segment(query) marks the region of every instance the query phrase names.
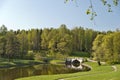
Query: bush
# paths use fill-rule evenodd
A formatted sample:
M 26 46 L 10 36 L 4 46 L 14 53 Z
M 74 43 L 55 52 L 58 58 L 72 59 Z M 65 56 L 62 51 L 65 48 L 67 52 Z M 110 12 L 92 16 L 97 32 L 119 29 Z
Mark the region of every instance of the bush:
M 68 56 L 66 55 L 64 55 L 60 53 L 56 53 L 55 58 L 58 59 L 64 59 Z
M 26 59 L 31 59 L 29 60 L 34 59 L 34 52 L 32 51 L 28 51 L 27 56 L 26 54 Z
M 35 60 L 42 60 L 41 57 L 40 53 L 36 53 L 34 57 Z

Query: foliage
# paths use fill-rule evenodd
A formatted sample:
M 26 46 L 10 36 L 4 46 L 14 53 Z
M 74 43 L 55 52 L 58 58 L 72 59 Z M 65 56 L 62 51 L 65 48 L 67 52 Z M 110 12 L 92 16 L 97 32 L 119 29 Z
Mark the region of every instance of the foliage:
M 92 30 L 87 28 L 85 29 L 82 27 L 76 27 L 70 30 L 70 29 L 66 28 L 68 27 L 64 24 L 62 24 L 59 28 L 55 29 L 54 28 L 48 29 L 50 28 L 40 29 L 23 30 L 11 31 L 7 31 L 7 28 L 4 26 L 2 26 L 0 35 L 0 56 L 3 57 L 8 58 L 9 60 L 12 58 L 30 59 L 43 60 L 43 57 L 56 58 L 64 58 L 71 55 L 76 56 L 85 57 L 89 57 L 93 56 L 94 59 L 99 60 L 105 61 L 109 63 L 119 63 L 120 61 L 120 46 L 117 44 L 120 44 L 119 39 L 120 41 L 120 34 L 119 30 L 118 30 L 114 32 L 110 31 L 106 32 L 100 32 Z M 92 52 L 93 50 L 93 54 L 91 54 Z
M 70 55 L 72 56 L 83 57 L 90 57 L 90 53 L 86 52 L 74 52 Z
M 93 54 L 94 58 L 98 60 L 99 59 L 103 61 L 105 61 L 111 64 L 115 63 L 119 63 L 120 61 L 120 44 L 119 46 L 120 42 L 120 32 L 112 32 L 114 33 L 109 33 L 105 35 L 98 35 L 95 39 L 93 43 L 93 50 L 94 50 Z
M 34 56 L 34 60 L 41 60 L 41 56 L 40 53 L 36 53 Z
M 19 54 L 20 46 L 19 42 L 17 38 L 13 32 L 11 31 L 9 32 L 7 32 L 6 37 L 6 45 L 5 50 L 6 48 L 6 54 L 8 57 L 8 59 L 13 58 L 11 57 L 15 56 Z
M 95 4 L 93 4 L 93 0 L 89 0 L 90 2 L 91 3 L 87 6 L 89 6 L 87 10 L 86 9 L 86 14 L 89 15 L 90 15 L 90 20 L 93 20 L 97 15 L 97 13 L 94 9 L 94 7 L 97 7 L 93 5 Z M 108 12 L 112 12 L 112 7 L 113 5 L 116 6 L 119 4 L 119 0 L 112 0 L 112 3 L 110 2 L 111 0 L 110 1 L 106 0 L 100 0 L 104 6 L 108 8 L 107 10 Z M 66 4 L 67 3 L 70 1 L 75 2 L 81 2 L 78 0 L 64 0 Z
M 34 55 L 35 55 L 33 51 L 28 51 L 27 56 L 26 54 L 26 59 L 32 60 L 33 58 L 34 60 Z

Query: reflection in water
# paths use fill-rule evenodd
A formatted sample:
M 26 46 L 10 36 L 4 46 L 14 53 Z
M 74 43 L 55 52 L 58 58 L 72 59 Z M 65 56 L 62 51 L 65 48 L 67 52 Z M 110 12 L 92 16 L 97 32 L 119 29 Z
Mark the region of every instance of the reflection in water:
M 26 67 L 22 67 L 9 69 L 0 69 L 0 80 L 13 80 L 17 78 L 24 77 L 33 76 L 37 75 L 41 75 L 45 74 L 47 75 L 50 74 L 48 75 L 53 74 L 57 74 L 70 73 L 77 72 L 80 70 L 69 69 L 71 68 L 66 68 L 66 66 L 64 65 L 56 65 L 44 64 L 40 64 L 42 65 L 38 65 Z
M 67 64 L 66 66 L 67 68 L 79 71 L 87 71 L 91 70 L 91 68 L 86 66 L 82 64 L 81 63 L 78 67 L 78 65 L 76 66 L 72 64 Z
M 79 65 L 76 66 L 72 64 L 68 65 L 66 65 L 68 68 L 81 70 L 83 69 L 83 66 L 81 65 L 77 66 Z
M 83 60 L 81 59 L 66 59 L 65 65 L 66 63 L 67 68 L 73 69 L 79 71 L 88 71 L 92 69 L 86 65 L 82 64 L 83 62 Z
M 77 67 L 81 66 L 80 63 L 81 65 L 80 61 L 77 60 L 73 60 L 71 64 L 72 66 L 77 68 Z
M 72 69 L 83 70 L 83 65 L 82 64 L 83 60 L 80 58 L 81 59 L 77 58 L 73 59 L 75 58 L 71 59 L 66 59 L 66 62 L 65 63 L 67 67 Z

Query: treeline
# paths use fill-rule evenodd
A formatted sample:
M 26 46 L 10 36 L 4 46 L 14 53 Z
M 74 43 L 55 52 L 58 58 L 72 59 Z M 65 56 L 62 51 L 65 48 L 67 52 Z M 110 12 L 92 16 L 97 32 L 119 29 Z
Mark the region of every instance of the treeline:
M 110 63 L 120 63 L 120 32 L 119 30 L 113 31 L 102 32 L 91 30 L 93 29 L 85 29 L 82 27 L 76 27 L 73 29 L 68 29 L 66 25 L 62 24 L 59 28 L 55 29 L 57 28 L 34 29 L 28 30 L 20 30 L 14 31 L 12 30 L 8 31 L 6 26 L 4 25 L 3 24 L 0 28 L 0 57 L 4 57 L 9 59 L 13 58 L 30 59 L 40 59 L 44 57 L 51 58 L 62 58 L 66 56 L 73 55 L 76 53 L 74 52 L 80 52 L 83 54 L 84 54 L 83 52 L 87 52 L 92 57 L 96 60 L 103 61 Z
M 108 63 L 112 64 L 116 63 L 120 63 L 120 31 L 118 30 L 119 31 L 111 32 L 110 32 L 106 34 L 99 34 L 95 39 L 93 43 L 93 48 L 92 46 L 93 51 L 93 55 L 94 59 L 107 62 Z
M 92 45 L 93 41 L 100 32 L 92 30 L 93 29 L 85 29 L 82 27 L 75 27 L 75 28 L 71 30 L 66 27 L 67 26 L 63 24 L 58 28 L 57 29 L 55 28 L 36 29 L 26 30 L 20 30 L 14 31 L 12 30 L 8 31 L 6 26 L 4 25 L 3 24 L 0 28 L 0 55 L 1 57 L 5 57 L 10 59 L 11 58 L 17 58 L 34 59 L 38 59 L 42 57 L 60 57 L 73 54 L 73 52 L 87 52 L 91 53 L 92 49 Z

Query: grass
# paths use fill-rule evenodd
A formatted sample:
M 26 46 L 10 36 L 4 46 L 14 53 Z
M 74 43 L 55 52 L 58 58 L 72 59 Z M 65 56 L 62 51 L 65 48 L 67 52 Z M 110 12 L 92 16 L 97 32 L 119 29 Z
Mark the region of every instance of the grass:
M 57 65 L 64 64 L 66 62 L 63 60 L 51 60 L 50 63 L 53 64 Z
M 60 79 L 69 80 L 119 80 L 120 78 L 119 73 L 120 75 L 120 65 L 114 65 L 117 67 L 117 71 L 115 72 L 111 66 L 112 65 L 106 65 L 98 66 L 97 63 L 89 62 L 86 63 L 86 64 L 91 66 L 92 68 L 92 70 L 87 72 L 81 72 L 75 73 L 65 74 L 51 75 L 43 75 L 39 76 L 27 77 L 29 78 L 25 77 L 27 78 L 15 79 L 18 80 L 56 80 Z
M 7 59 L 1 58 L 0 59 L 0 68 L 3 68 L 16 67 L 28 65 L 32 65 L 37 64 L 43 63 L 39 61 L 29 60 L 24 60 L 16 59 L 12 59 L 9 63 Z

